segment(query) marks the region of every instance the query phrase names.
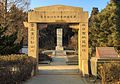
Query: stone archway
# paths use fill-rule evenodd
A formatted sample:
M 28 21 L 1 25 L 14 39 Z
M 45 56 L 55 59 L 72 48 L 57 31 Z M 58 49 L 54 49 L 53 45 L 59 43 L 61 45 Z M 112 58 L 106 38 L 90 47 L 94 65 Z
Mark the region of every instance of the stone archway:
M 55 5 L 53 6 L 49 6 L 36 8 L 32 11 L 28 12 L 28 22 L 25 22 L 25 27 L 28 27 L 28 56 L 31 56 L 37 59 L 38 61 L 38 39 L 39 41 L 38 29 L 37 25 L 38 23 L 41 24 L 45 24 L 47 25 L 49 23 L 68 23 L 70 28 L 77 29 L 78 31 L 78 47 L 79 69 L 82 73 L 83 75 L 87 75 L 88 73 L 88 12 L 84 11 L 83 10 L 82 8 L 78 7 L 67 6 L 61 5 Z

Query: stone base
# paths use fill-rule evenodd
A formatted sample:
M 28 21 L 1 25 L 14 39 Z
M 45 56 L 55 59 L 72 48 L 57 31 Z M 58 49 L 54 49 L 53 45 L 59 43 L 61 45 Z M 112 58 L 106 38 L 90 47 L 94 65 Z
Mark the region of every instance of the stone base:
M 54 56 L 66 56 L 66 51 L 62 50 L 53 50 L 55 51 L 51 54 Z
M 65 49 L 61 46 L 56 46 L 56 49 L 55 50 L 59 51 L 63 51 Z
M 55 51 L 55 56 L 66 56 L 66 52 L 64 51 Z
M 80 60 L 79 69 L 83 77 L 84 76 L 89 75 L 88 66 L 88 59 L 84 59 L 83 61 L 82 59 Z

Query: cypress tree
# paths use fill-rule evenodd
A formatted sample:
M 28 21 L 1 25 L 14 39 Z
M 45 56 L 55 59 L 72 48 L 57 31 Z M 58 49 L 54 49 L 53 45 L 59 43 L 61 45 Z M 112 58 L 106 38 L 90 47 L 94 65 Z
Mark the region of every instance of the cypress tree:
M 4 31 L 5 32 L 7 28 L 5 28 L 1 26 L 0 27 L 0 55 L 14 54 L 18 53 L 22 46 L 23 40 L 22 38 L 22 41 L 19 43 L 15 43 L 15 42 L 17 38 L 17 32 L 14 33 L 10 35 L 4 35 Z
M 89 43 L 90 41 L 90 47 L 93 47 L 94 53 L 95 51 L 95 47 L 108 47 L 106 46 L 110 47 L 119 46 L 120 44 L 120 0 L 111 0 L 106 7 L 107 8 L 104 8 L 101 12 L 96 15 L 95 14 L 95 19 L 93 23 L 90 27 L 91 28 L 89 32 L 90 33 L 89 38 L 90 38 Z
M 89 19 L 89 46 L 91 50 L 90 54 L 91 53 L 96 54 L 94 53 L 95 51 L 95 46 L 97 46 L 97 37 L 98 39 L 97 35 L 96 31 L 97 33 L 96 28 L 97 30 L 96 26 L 99 26 L 99 24 L 98 20 L 97 15 L 99 12 L 98 8 L 94 7 L 92 10 L 91 15 Z

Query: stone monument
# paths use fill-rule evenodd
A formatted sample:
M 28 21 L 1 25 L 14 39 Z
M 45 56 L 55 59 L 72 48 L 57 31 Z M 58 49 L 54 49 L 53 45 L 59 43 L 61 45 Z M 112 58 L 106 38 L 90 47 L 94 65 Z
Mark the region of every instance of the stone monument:
M 57 44 L 56 49 L 57 51 L 62 50 L 60 51 L 64 50 L 62 43 L 63 43 L 62 34 L 63 36 L 63 29 L 61 28 L 57 28 Z

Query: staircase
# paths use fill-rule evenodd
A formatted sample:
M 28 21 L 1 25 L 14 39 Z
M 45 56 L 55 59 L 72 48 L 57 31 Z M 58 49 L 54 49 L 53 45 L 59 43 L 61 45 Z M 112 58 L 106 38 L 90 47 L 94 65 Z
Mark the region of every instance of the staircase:
M 49 75 L 47 74 L 52 75 L 55 74 L 53 75 L 58 74 L 62 75 L 66 74 L 70 75 L 68 74 L 78 74 L 79 73 L 78 66 L 79 65 L 67 65 L 66 62 L 66 56 L 55 56 L 57 57 L 53 57 L 53 61 L 50 65 L 46 64 L 48 65 L 39 65 L 39 74 L 43 74 L 44 75 L 46 74 Z

